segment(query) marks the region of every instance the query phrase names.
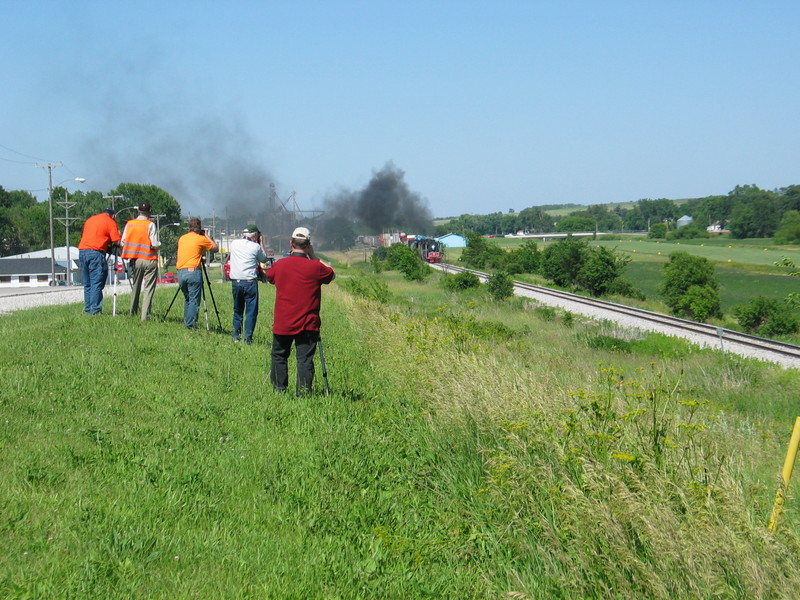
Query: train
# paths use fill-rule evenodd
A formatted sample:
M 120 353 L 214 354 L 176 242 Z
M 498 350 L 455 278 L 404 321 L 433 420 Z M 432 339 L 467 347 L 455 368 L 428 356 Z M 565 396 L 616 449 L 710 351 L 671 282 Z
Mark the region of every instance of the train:
M 444 257 L 444 247 L 441 242 L 429 236 L 400 233 L 383 233 L 383 234 L 371 236 L 359 236 L 357 242 L 366 246 L 381 247 L 388 247 L 396 243 L 401 243 L 411 248 L 417 252 L 421 260 L 428 263 L 438 263 L 442 261 Z
M 432 264 L 441 262 L 444 254 L 444 249 L 440 241 L 430 237 L 417 235 L 406 236 L 400 233 L 401 242 L 416 250 L 421 260 Z

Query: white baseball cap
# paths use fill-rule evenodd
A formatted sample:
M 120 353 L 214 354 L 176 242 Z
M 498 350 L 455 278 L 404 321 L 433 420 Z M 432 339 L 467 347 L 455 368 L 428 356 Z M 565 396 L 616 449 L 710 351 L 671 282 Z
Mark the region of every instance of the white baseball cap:
M 293 232 L 291 237 L 294 239 L 306 240 L 310 240 L 310 232 L 307 228 L 303 227 L 297 227 Z

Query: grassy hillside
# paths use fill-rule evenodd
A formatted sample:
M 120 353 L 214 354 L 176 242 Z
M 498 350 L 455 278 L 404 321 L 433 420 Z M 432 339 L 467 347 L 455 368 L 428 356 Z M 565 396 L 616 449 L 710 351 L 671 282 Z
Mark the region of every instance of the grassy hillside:
M 456 296 L 444 292 L 433 275 L 427 284 L 407 283 L 391 272 L 372 281 L 356 258 L 325 291 L 323 335 L 333 395 L 299 399 L 270 392 L 268 377 L 272 287 L 262 285 L 262 312 L 253 347 L 234 344 L 227 333 L 183 330 L 178 305 L 167 322 L 142 322 L 125 316 L 88 318 L 75 306 L 43 308 L 0 317 L 0 331 L 9 342 L 2 360 L 0 503 L 0 596 L 7 598 L 708 598 L 793 598 L 800 576 L 796 498 L 791 495 L 777 537 L 765 529 L 800 390 L 799 374 L 693 347 L 665 337 L 632 335 L 523 301 L 495 304 L 480 290 Z M 351 295 L 343 289 L 364 278 L 391 290 L 391 302 L 380 305 Z M 229 287 L 215 283 L 214 291 L 225 327 L 230 321 Z M 164 288 L 156 297 L 158 311 L 164 310 L 174 291 Z

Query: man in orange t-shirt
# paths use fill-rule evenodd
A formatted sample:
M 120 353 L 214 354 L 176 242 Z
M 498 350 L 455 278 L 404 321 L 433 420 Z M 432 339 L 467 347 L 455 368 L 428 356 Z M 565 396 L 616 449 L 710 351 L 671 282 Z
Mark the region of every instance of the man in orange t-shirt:
M 196 329 L 196 325 L 202 293 L 203 277 L 201 263 L 204 251 L 216 252 L 218 248 L 217 244 L 209 237 L 206 231 L 202 229 L 200 219 L 189 220 L 189 232 L 179 238 L 176 266 L 179 286 L 185 297 L 184 312 L 184 324 L 189 329 Z
M 113 246 L 118 246 L 121 236 L 114 218 L 116 211 L 112 208 L 106 208 L 102 212 L 87 219 L 84 225 L 81 239 L 78 246 L 84 290 L 85 312 L 91 316 L 102 313 L 103 291 L 107 280 L 108 266 L 106 254 Z

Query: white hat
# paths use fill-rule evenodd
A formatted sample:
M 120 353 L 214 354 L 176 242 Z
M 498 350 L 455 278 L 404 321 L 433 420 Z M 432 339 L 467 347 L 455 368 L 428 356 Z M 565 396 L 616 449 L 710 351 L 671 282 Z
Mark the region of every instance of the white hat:
M 294 239 L 306 240 L 310 240 L 310 232 L 307 228 L 303 227 L 297 227 L 293 232 L 291 237 Z

